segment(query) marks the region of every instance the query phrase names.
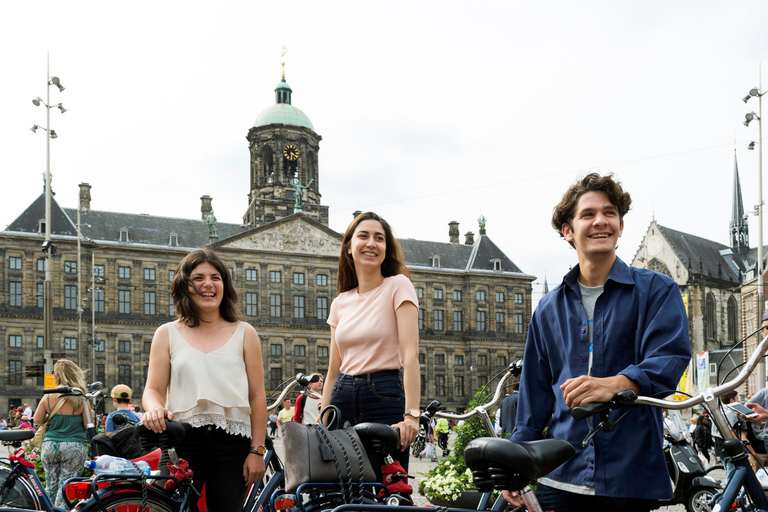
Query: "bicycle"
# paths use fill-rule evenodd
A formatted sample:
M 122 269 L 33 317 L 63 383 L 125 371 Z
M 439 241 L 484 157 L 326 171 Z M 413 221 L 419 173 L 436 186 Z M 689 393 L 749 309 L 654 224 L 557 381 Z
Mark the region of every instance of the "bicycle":
M 742 442 L 734 437 L 722 411 L 718 398 L 742 385 L 756 367 L 768 347 L 768 335 L 762 340 L 737 376 L 732 380 L 681 401 L 669 401 L 652 397 L 638 396 L 631 390 L 620 392 L 609 402 L 593 403 L 573 409 L 572 416 L 576 419 L 585 419 L 591 416 L 600 415 L 600 421 L 583 441 L 587 443 L 600 430 L 608 431 L 615 427 L 624 415 L 613 421 L 609 419 L 609 412 L 631 406 L 642 405 L 675 410 L 682 410 L 704 404 L 723 437 L 725 450 L 735 467 L 728 479 L 723 491 L 710 496 L 705 494 L 695 497 L 692 504 L 696 510 L 714 510 L 729 509 L 737 508 L 744 512 L 768 512 L 768 500 L 763 489 L 749 464 L 748 455 Z M 465 453 L 468 466 L 473 470 L 475 485 L 482 490 L 512 490 L 520 488 L 526 483 L 545 475 L 567 460 L 568 447 L 573 451 L 569 443 L 563 440 L 549 439 L 524 443 L 515 443 L 499 439 L 481 438 L 470 443 Z M 525 500 L 529 511 L 542 511 L 533 493 L 526 493 Z
M 139 506 L 163 512 L 177 511 L 184 512 L 199 512 L 198 501 L 200 495 L 187 479 L 182 481 L 171 476 L 150 476 L 100 475 L 91 480 L 70 481 L 66 484 L 73 498 L 80 500 L 72 510 L 80 512 L 104 512 L 116 509 L 123 511 L 139 510 Z M 263 480 L 249 487 L 242 507 L 243 512 L 260 512 L 273 510 L 272 494 L 284 484 L 284 468 L 274 448 L 273 441 L 268 435 L 265 439 L 266 452 L 263 459 L 267 470 Z M 145 428 L 141 423 L 136 426 L 136 436 L 143 446 L 157 446 L 168 451 L 172 463 L 178 465 L 178 458 L 174 448 L 184 437 L 184 427 L 177 422 L 167 421 L 167 435 L 157 435 Z M 298 385 L 306 389 L 309 383 L 306 375 L 299 374 L 287 383 L 279 396 L 272 404 L 267 406 L 268 412 L 278 408 L 289 393 Z M 166 490 L 158 484 L 173 481 L 174 490 Z M 107 488 L 98 488 L 104 484 L 109 484 Z
M 35 464 L 26 458 L 26 452 L 22 447 L 22 443 L 34 437 L 35 432 L 31 430 L 0 430 L 0 442 L 15 449 L 7 459 L 0 459 L 0 507 L 12 507 L 16 509 L 55 511 L 62 509 L 54 507 L 35 471 Z M 94 382 L 88 386 L 90 391 L 85 393 L 78 388 L 63 387 L 43 390 L 43 394 L 58 393 L 64 396 L 82 396 L 87 399 L 94 409 L 104 397 L 101 382 Z M 86 408 L 86 416 L 87 430 L 91 443 L 95 433 L 95 428 L 90 411 Z

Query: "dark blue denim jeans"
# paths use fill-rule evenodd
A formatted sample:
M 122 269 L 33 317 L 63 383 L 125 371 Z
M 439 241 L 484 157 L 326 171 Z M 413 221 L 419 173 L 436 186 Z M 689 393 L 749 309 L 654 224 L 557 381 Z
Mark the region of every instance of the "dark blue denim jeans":
M 243 436 L 227 434 L 224 430 L 213 426 L 205 426 L 189 429 L 186 433 L 183 443 L 176 447 L 179 457 L 187 460 L 194 473 L 193 482 L 194 487 L 201 491 L 204 484 L 206 488 L 206 503 L 208 512 L 228 512 L 241 510 L 246 492 L 245 481 L 243 477 L 243 465 L 249 453 L 250 439 Z M 158 466 L 167 473 L 167 454 L 163 452 Z
M 361 375 L 354 375 L 340 374 L 334 385 L 330 404 L 339 407 L 341 414 L 341 423 L 348 422 L 352 425 L 365 422 L 380 423 L 390 425 L 402 422 L 405 409 L 405 399 L 402 378 L 399 370 L 385 370 Z M 391 453 L 392 458 L 399 461 L 405 470 L 408 471 L 409 452 L 407 448 L 404 452 L 398 449 Z M 382 480 L 381 466 L 385 463 L 382 458 L 369 454 L 369 458 L 380 483 Z
M 649 512 L 654 501 L 650 500 L 623 498 L 615 498 L 571 493 L 550 487 L 539 483 L 536 489 L 535 495 L 540 504 L 543 511 L 564 512 L 577 512 L 581 511 L 592 512 Z

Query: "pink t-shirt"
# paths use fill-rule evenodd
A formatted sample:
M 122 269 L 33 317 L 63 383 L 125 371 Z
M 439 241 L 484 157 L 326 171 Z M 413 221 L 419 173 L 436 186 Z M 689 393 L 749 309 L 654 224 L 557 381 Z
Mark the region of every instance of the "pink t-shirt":
M 340 371 L 345 374 L 356 375 L 391 369 L 401 369 L 403 365 L 399 347 L 399 339 L 397 322 L 395 311 L 405 301 L 412 302 L 418 309 L 418 299 L 413 285 L 407 277 L 402 274 L 385 278 L 382 285 L 364 294 L 358 294 L 356 288 L 340 294 L 332 303 L 327 323 L 335 328 L 335 340 L 341 356 Z

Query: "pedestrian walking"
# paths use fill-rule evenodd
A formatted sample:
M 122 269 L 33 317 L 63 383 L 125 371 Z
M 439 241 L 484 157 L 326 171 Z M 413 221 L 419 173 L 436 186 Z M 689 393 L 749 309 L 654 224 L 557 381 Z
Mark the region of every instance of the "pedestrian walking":
M 41 457 L 46 478 L 46 491 L 55 506 L 64 508 L 65 504 L 61 489 L 63 483 L 70 478 L 82 476 L 84 463 L 88 457 L 87 415 L 86 408 L 90 409 L 89 403 L 80 396 L 63 396 L 55 394 L 47 394 L 40 401 L 34 414 L 35 423 L 42 424 L 49 421 L 41 449 Z M 87 390 L 84 372 L 72 361 L 61 359 L 56 362 L 53 369 L 54 385 L 76 387 L 82 390 Z

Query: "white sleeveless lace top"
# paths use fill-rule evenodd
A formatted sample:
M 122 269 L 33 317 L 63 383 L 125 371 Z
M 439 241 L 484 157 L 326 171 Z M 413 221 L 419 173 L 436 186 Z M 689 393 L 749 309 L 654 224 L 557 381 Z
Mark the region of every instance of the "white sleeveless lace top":
M 170 383 L 166 407 L 173 413 L 175 421 L 188 423 L 195 427 L 210 425 L 224 429 L 227 433 L 251 437 L 250 415 L 251 411 L 248 396 L 248 382 L 243 353 L 243 344 L 246 322 L 241 322 L 232 336 L 222 347 L 209 353 L 201 352 L 187 343 L 173 323 L 168 323 L 171 369 Z

